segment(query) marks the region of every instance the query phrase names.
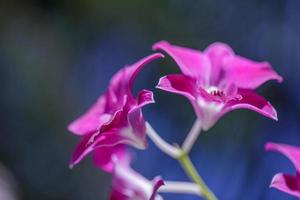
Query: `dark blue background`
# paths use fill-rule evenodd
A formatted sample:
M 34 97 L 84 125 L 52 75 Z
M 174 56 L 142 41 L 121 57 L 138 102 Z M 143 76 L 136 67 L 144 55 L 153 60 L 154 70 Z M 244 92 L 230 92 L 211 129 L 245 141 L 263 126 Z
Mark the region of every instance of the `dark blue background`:
M 88 158 L 73 170 L 68 170 L 68 161 L 78 139 L 66 131 L 67 124 L 87 109 L 105 89 L 112 74 L 126 64 L 130 64 L 151 52 L 151 46 L 154 42 L 164 39 L 177 44 L 203 49 L 212 42 L 219 41 L 226 42 L 239 54 L 258 61 L 266 60 L 270 62 L 276 71 L 284 77 L 285 81 L 280 85 L 274 82 L 267 83 L 257 91 L 269 99 L 278 111 L 279 121 L 275 122 L 249 111 L 236 111 L 227 115 L 213 128 L 201 136 L 192 153 L 192 159 L 208 184 L 221 200 L 273 200 L 294 199 L 287 195 L 268 187 L 273 175 L 280 171 L 295 173 L 295 169 L 288 160 L 278 154 L 264 152 L 264 144 L 269 141 L 300 145 L 300 93 L 299 89 L 300 71 L 300 2 L 296 0 L 227 0 L 193 0 L 179 1 L 171 0 L 133 1 L 69 0 L 1 0 L 0 5 L 0 73 L 1 87 L 0 110 L 1 116 L 0 137 L 0 163 L 11 172 L 17 184 L 16 190 L 21 200 L 86 200 L 107 199 L 110 187 L 110 176 L 96 169 Z M 156 95 L 156 104 L 148 106 L 144 111 L 147 119 L 169 142 L 181 143 L 192 124 L 195 117 L 191 106 L 184 98 L 154 89 L 159 77 L 178 70 L 170 58 L 150 65 L 140 76 L 136 89 L 144 88 L 153 89 Z M 134 167 L 150 179 L 158 174 L 169 180 L 188 180 L 176 162 L 160 153 L 150 141 L 149 149 L 145 152 L 134 150 Z M 193 196 L 164 195 L 166 199 L 198 199 Z

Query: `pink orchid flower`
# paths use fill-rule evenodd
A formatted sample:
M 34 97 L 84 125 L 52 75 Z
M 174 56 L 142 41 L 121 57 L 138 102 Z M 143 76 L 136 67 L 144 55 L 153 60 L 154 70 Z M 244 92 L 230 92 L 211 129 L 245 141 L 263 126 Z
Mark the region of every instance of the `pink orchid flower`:
M 273 80 L 282 81 L 282 77 L 277 74 L 271 67 L 269 63 L 265 62 L 256 62 L 235 54 L 231 48 L 227 45 L 222 43 L 215 43 L 206 48 L 203 52 L 188 48 L 172 45 L 165 41 L 157 42 L 153 47 L 154 50 L 162 50 L 171 56 L 178 65 L 183 74 L 172 74 L 161 78 L 157 87 L 166 91 L 182 95 L 189 99 L 193 106 L 197 115 L 201 122 L 203 130 L 207 130 L 215 124 L 221 116 L 232 110 L 239 109 L 250 109 L 270 118 L 277 120 L 277 115 L 276 111 L 268 101 L 254 92 L 253 90 L 269 80 Z
M 112 200 L 161 200 L 162 198 L 158 195 L 156 193 L 160 186 L 164 185 L 163 181 L 160 177 L 156 177 L 153 181 L 150 181 L 132 169 L 130 166 L 131 157 L 128 152 L 127 148 L 124 144 L 120 144 L 115 146 L 98 148 L 94 150 L 94 163 L 99 167 L 104 170 L 112 173 L 113 180 L 112 181 L 112 190 L 110 198 Z
M 298 147 L 282 144 L 278 144 L 269 142 L 265 145 L 265 149 L 268 151 L 276 151 L 284 155 L 285 156 L 292 162 L 296 169 L 296 176 L 288 175 L 290 174 L 279 173 L 274 176 L 270 186 L 284 192 L 299 198 L 300 200 L 300 148 Z
M 159 177 L 157 177 L 150 181 L 135 171 L 130 167 L 130 157 L 128 156 L 120 160 L 113 155 L 112 159 L 114 164 L 113 176 L 112 185 L 112 190 L 110 200 L 162 200 L 162 197 L 160 195 L 156 194 L 158 189 L 164 184 L 163 180 Z
M 132 89 L 134 81 L 139 72 L 149 63 L 164 56 L 158 52 L 142 59 L 131 66 L 127 66 L 118 71 L 112 78 L 107 90 L 89 110 L 82 116 L 69 125 L 68 129 L 75 134 L 82 137 L 81 141 L 74 151 L 70 164 L 71 167 L 78 163 L 89 153 L 96 149 L 100 152 L 99 148 L 114 146 L 118 144 L 128 144 L 141 149 L 146 148 L 145 131 L 145 121 L 141 112 L 141 108 L 146 105 L 154 102 L 153 93 L 148 90 L 143 90 L 138 93 L 137 98 L 134 97 L 132 93 Z

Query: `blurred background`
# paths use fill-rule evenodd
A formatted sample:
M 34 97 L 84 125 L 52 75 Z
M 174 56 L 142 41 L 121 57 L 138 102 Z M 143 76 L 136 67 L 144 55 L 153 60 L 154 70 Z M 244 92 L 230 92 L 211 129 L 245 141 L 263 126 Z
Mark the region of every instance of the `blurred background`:
M 97 170 L 87 158 L 71 171 L 68 167 L 70 156 L 79 139 L 67 132 L 66 126 L 88 108 L 105 89 L 111 76 L 126 64 L 130 64 L 151 52 L 151 45 L 155 42 L 164 39 L 176 44 L 201 49 L 216 41 L 226 42 L 239 54 L 259 61 L 268 60 L 275 70 L 285 78 L 284 83 L 269 82 L 257 91 L 270 100 L 278 111 L 279 122 L 272 121 L 253 112 L 244 110 L 233 112 L 227 115 L 213 128 L 201 136 L 192 152 L 192 159 L 207 183 L 221 200 L 288 200 L 293 198 L 268 187 L 273 175 L 280 171 L 295 173 L 295 169 L 287 159 L 278 154 L 264 152 L 264 144 L 269 141 L 291 144 L 300 146 L 300 93 L 299 89 L 300 71 L 300 0 L 252 0 L 246 1 L 230 0 L 226 1 L 214 0 L 158 0 L 146 1 L 134 0 L 128 1 L 106 0 L 0 0 L 0 73 L 1 87 L 0 110 L 1 116 L 0 137 L 0 200 L 106 200 L 110 190 L 110 175 Z M 144 109 L 146 117 L 168 142 L 180 144 L 193 123 L 195 116 L 189 102 L 182 97 L 163 92 L 154 88 L 160 76 L 179 71 L 171 58 L 161 61 L 157 61 L 144 70 L 138 80 L 137 89 L 146 88 L 154 90 L 157 103 Z M 159 174 L 169 180 L 188 180 L 176 162 L 165 156 L 149 141 L 148 151 L 134 151 L 133 167 L 150 179 Z M 164 195 L 165 199 L 200 199 L 194 196 Z

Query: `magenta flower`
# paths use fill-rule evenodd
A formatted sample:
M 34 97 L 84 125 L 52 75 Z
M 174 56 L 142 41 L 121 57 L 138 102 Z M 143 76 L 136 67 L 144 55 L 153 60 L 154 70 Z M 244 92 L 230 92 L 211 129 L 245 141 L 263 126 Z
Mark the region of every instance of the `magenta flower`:
M 149 181 L 130 167 L 131 158 L 125 145 L 121 144 L 115 146 L 98 148 L 94 150 L 94 163 L 99 167 L 104 170 L 112 173 L 113 180 L 112 181 L 112 189 L 110 199 L 113 200 L 161 200 L 162 198 L 158 195 L 156 195 L 158 188 L 164 184 L 163 180 L 159 177 L 156 177 L 153 181 Z
M 277 116 L 276 111 L 268 101 L 254 92 L 253 90 L 269 80 L 273 80 L 282 81 L 282 77 L 277 74 L 271 67 L 269 63 L 265 62 L 256 62 L 235 54 L 231 48 L 227 45 L 222 43 L 215 43 L 211 45 L 202 52 L 197 50 L 172 45 L 165 41 L 157 42 L 153 47 L 154 50 L 162 50 L 171 56 L 178 65 L 183 74 L 172 74 L 161 78 L 157 87 L 166 91 L 182 95 L 189 99 L 193 106 L 198 117 L 202 123 L 202 127 L 205 131 L 215 124 L 219 118 L 229 111 L 237 109 L 250 109 L 270 118 L 277 120 Z
M 159 177 L 154 178 L 154 180 L 150 181 L 132 169 L 131 169 L 129 164 L 131 159 L 127 155 L 126 159 L 119 160 L 113 157 L 114 168 L 113 172 L 112 189 L 110 200 L 162 200 L 162 197 L 156 194 L 158 189 L 164 184 L 163 180 Z
M 300 148 L 288 145 L 282 144 L 278 144 L 269 142 L 265 145 L 265 149 L 268 151 L 276 151 L 284 155 L 285 156 L 292 162 L 296 169 L 296 175 L 294 176 L 288 174 L 280 173 L 279 173 L 274 176 L 270 186 L 284 192 L 299 198 L 300 200 Z
M 153 93 L 148 90 L 143 90 L 138 93 L 137 98 L 133 97 L 132 90 L 133 84 L 136 77 L 143 67 L 154 60 L 164 57 L 162 54 L 156 53 L 142 59 L 131 66 L 124 67 L 115 74 L 111 80 L 107 90 L 89 110 L 82 116 L 70 124 L 68 128 L 73 133 L 82 137 L 81 141 L 74 151 L 70 164 L 71 167 L 79 162 L 89 153 L 97 148 L 97 152 L 106 151 L 106 147 L 110 147 L 119 144 L 128 144 L 138 148 L 143 149 L 146 147 L 145 132 L 145 121 L 141 112 L 141 108 L 146 105 L 154 102 Z M 106 170 L 110 170 L 111 167 L 107 167 Z M 107 156 L 104 152 L 102 156 Z

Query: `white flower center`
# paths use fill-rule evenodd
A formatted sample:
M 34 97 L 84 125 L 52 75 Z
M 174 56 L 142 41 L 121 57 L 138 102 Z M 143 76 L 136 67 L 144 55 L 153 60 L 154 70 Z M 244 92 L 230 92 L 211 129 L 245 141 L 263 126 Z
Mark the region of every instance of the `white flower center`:
M 201 97 L 200 97 L 197 99 L 197 103 L 201 110 L 201 119 L 204 120 L 203 123 L 203 128 L 207 130 L 208 129 L 215 123 L 217 114 L 221 111 L 224 106 L 224 103 L 211 101 L 211 102 L 206 101 Z
M 210 93 L 214 91 L 218 91 L 218 88 L 215 86 L 210 86 L 206 88 L 206 90 L 209 94 Z
M 211 86 L 207 88 L 206 89 L 207 93 L 208 93 L 214 96 L 218 96 L 221 97 L 225 95 L 224 92 L 217 87 L 215 86 Z

